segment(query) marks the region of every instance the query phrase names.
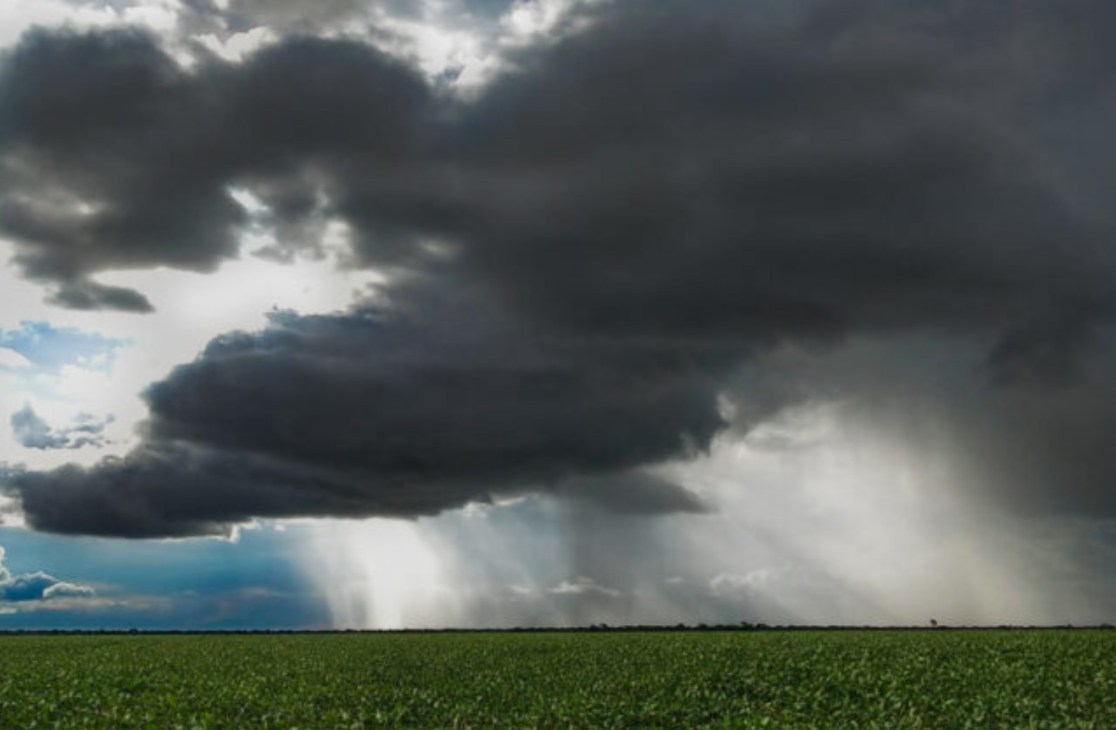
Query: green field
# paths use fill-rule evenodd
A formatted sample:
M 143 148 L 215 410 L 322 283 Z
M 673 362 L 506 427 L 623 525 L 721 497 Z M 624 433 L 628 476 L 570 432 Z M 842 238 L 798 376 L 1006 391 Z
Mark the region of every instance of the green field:
M 387 634 L 0 636 L 0 728 L 171 728 L 557 727 L 1080 728 L 1116 728 L 1116 631 L 956 631 L 932 631 Z

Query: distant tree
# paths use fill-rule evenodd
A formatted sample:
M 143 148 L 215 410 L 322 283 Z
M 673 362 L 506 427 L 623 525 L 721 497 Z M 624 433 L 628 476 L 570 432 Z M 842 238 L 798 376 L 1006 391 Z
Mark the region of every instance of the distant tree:
M 934 618 L 930 619 L 930 625 L 933 629 L 934 628 L 938 627 L 938 623 Z

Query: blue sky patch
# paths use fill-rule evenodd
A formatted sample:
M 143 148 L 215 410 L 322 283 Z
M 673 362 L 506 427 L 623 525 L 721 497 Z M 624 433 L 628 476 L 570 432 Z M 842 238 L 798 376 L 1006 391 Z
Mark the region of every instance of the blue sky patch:
M 24 628 L 138 628 L 157 629 L 322 628 L 331 625 L 327 605 L 298 567 L 301 549 L 296 536 L 298 528 L 283 532 L 266 527 L 241 531 L 238 542 L 209 539 L 142 541 L 81 537 L 57 537 L 14 527 L 0 527 L 0 546 L 6 548 L 5 570 L 29 584 L 37 575 L 65 585 L 91 585 L 105 602 L 48 611 L 23 610 L 0 615 L 0 630 Z M 7 606 L 16 606 L 10 595 Z
M 23 356 L 37 369 L 54 371 L 68 365 L 78 365 L 100 370 L 110 370 L 116 349 L 129 344 L 127 340 L 114 339 L 95 333 L 69 327 L 56 327 L 46 322 L 34 322 L 24 321 L 18 330 L 0 330 L 0 347 L 9 349 Z

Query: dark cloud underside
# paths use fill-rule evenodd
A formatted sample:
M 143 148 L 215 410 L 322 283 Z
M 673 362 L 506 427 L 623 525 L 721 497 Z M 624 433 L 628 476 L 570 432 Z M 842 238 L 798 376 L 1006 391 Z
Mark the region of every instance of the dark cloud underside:
M 180 69 L 149 36 L 130 31 L 78 34 L 35 31 L 25 37 L 0 69 L 0 231 L 20 244 L 16 262 L 29 277 L 56 285 L 55 302 L 77 309 L 149 309 L 143 295 L 90 282 L 87 276 L 104 269 L 168 266 L 205 271 L 234 256 L 245 213 L 229 194 L 228 187 L 254 175 L 283 176 L 320 163 L 354 156 L 371 170 L 396 163 L 408 154 L 407 139 L 416 132 L 428 91 L 419 77 L 370 47 L 354 42 L 296 39 L 257 55 L 247 66 L 233 68 L 214 62 L 193 73 Z
M 701 509 L 694 495 L 664 481 L 622 472 L 703 449 L 723 423 L 716 410 L 712 364 L 701 368 L 669 351 L 600 348 L 419 326 L 375 309 L 334 316 L 273 315 L 271 327 L 257 334 L 236 333 L 214 340 L 196 362 L 181 366 L 146 393 L 151 410 L 144 445 L 123 459 L 110 459 L 93 468 L 66 467 L 45 473 L 23 473 L 10 478 L 33 527 L 63 532 L 142 535 L 222 531 L 223 525 L 256 516 L 429 514 L 497 494 L 526 489 L 553 489 L 600 501 L 619 511 L 655 512 Z M 579 478 L 580 474 L 616 474 L 594 485 Z
M 635 512 L 701 508 L 691 493 L 649 477 L 643 468 L 705 448 L 724 424 L 717 400 L 737 368 L 781 343 L 834 344 L 851 335 L 933 337 L 980 344 L 974 381 L 1000 414 L 1032 413 L 1040 401 L 1078 425 L 1057 439 L 1045 428 L 996 417 L 984 439 L 993 454 L 1031 444 L 1029 473 L 1050 474 L 1049 501 L 1058 508 L 1057 474 L 1082 474 L 1076 494 L 1105 495 L 1112 465 L 1101 444 L 1116 436 L 1112 390 L 1087 374 L 1107 360 L 1116 290 L 1115 218 L 1101 190 L 1112 190 L 1116 159 L 1105 134 L 1116 108 L 1116 63 L 1101 32 L 1114 18 L 1106 2 L 1079 0 L 1058 5 L 847 2 L 756 4 L 613 3 L 586 12 L 588 30 L 511 55 L 515 68 L 467 102 L 434 92 L 414 70 L 357 41 L 288 38 L 236 66 L 210 60 L 191 72 L 180 69 L 147 37 L 133 33 L 32 34 L 6 59 L 0 79 L 0 230 L 20 244 L 17 262 L 28 276 L 54 285 L 58 303 L 142 310 L 142 294 L 101 288 L 90 279 L 101 270 L 165 265 L 206 271 L 233 255 L 245 215 L 227 193 L 233 185 L 253 189 L 294 248 L 320 219 L 344 220 L 353 229 L 354 264 L 391 272 L 386 302 L 327 317 L 276 316 L 264 332 L 226 335 L 147 392 L 151 410 L 141 447 L 122 460 L 8 478 L 33 525 L 50 530 L 138 535 L 207 532 L 252 516 L 311 514 L 424 514 L 500 493 L 548 488 Z M 805 383 L 770 383 L 738 394 L 741 414 L 770 413 L 813 392 Z

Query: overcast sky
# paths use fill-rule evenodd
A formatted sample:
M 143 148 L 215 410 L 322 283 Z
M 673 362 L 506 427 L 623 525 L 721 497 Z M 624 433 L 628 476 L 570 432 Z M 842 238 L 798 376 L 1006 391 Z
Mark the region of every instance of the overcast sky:
M 934 2 L 867 0 L 628 0 L 7 0 L 0 20 L 0 626 L 277 627 L 487 626 L 760 621 L 770 623 L 1097 623 L 1116 620 L 1116 211 L 1110 203 L 1116 181 L 1116 51 L 1107 40 L 1116 12 L 1109 0 Z

